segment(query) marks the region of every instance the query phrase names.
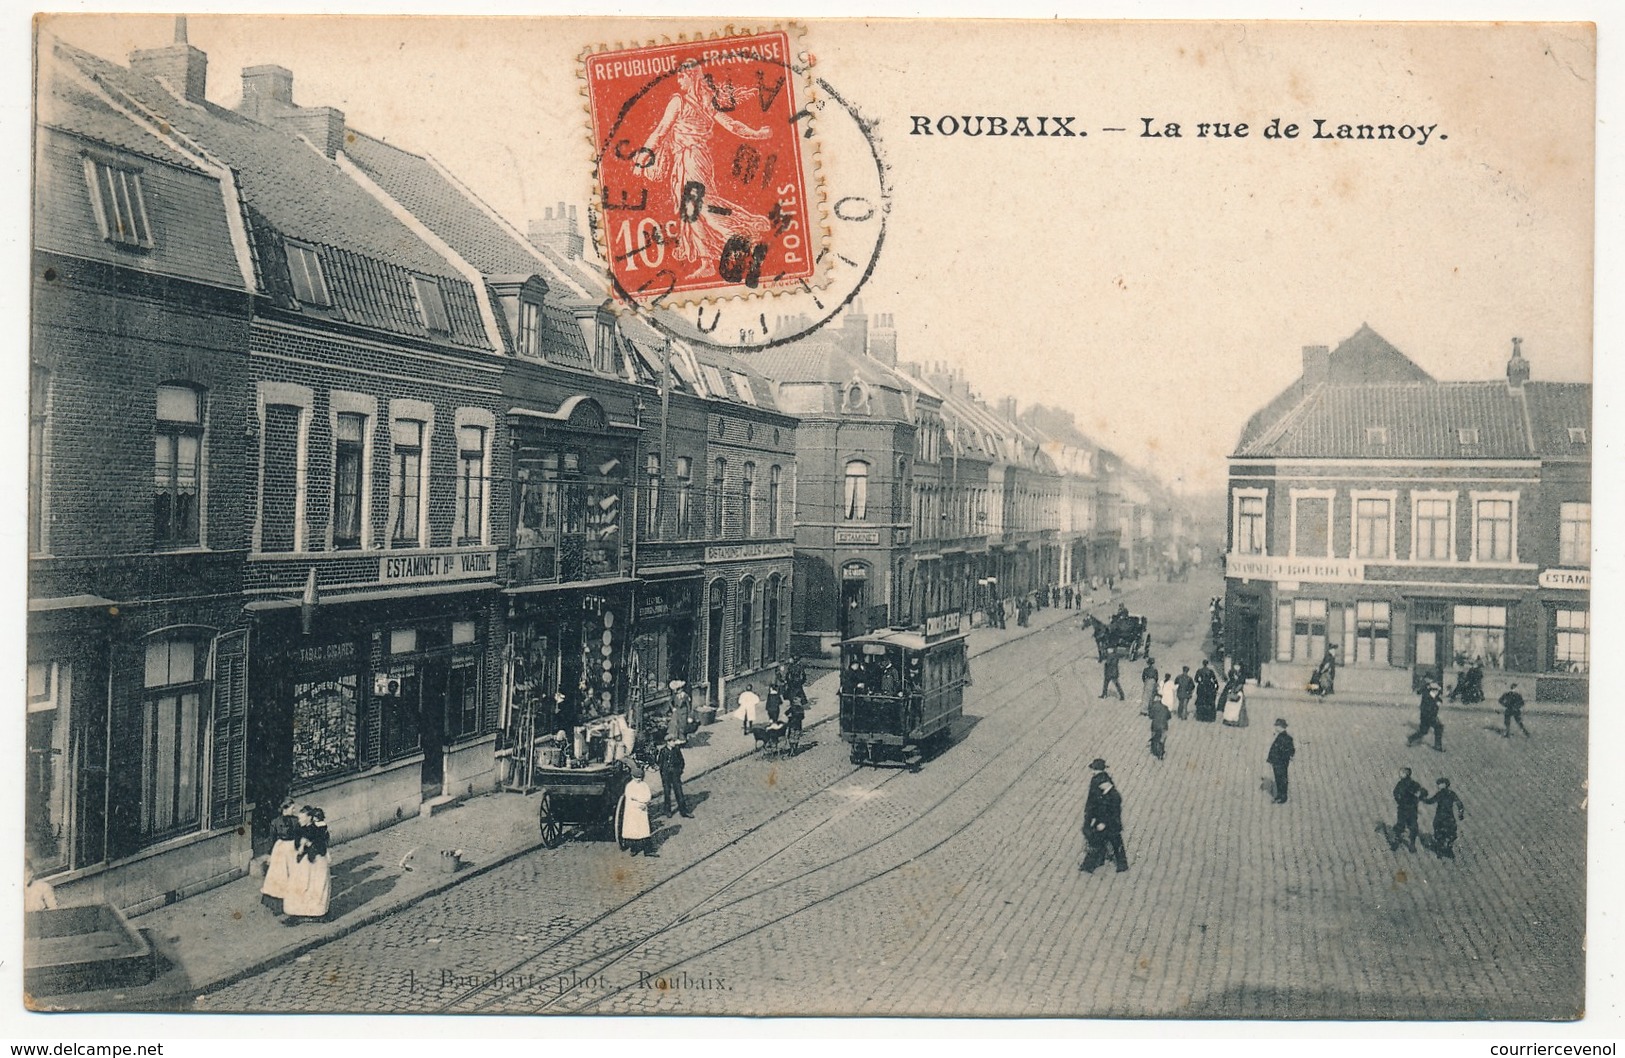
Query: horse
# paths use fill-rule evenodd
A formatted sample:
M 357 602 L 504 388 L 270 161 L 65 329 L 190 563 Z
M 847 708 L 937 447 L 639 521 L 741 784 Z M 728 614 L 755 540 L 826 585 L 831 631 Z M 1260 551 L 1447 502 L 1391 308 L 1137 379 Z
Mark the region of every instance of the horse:
M 1150 649 L 1148 622 L 1146 617 L 1118 614 L 1109 625 L 1089 613 L 1084 616 L 1085 625 L 1091 627 L 1097 647 L 1099 660 L 1104 661 L 1108 651 L 1126 650 L 1130 660 L 1136 660 L 1143 652 L 1148 654 Z

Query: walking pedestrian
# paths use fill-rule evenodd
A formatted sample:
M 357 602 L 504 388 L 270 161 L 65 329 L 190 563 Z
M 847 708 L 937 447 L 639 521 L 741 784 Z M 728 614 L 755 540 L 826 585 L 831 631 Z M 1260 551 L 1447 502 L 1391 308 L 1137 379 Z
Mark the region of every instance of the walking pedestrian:
M 1195 689 L 1195 681 L 1190 673 L 1190 669 L 1187 665 L 1182 667 L 1180 675 L 1174 678 L 1177 703 L 1177 717 L 1183 721 L 1188 718 L 1187 713 L 1189 704 Z
M 1421 742 L 1431 730 L 1434 740 L 1433 748 L 1439 752 L 1445 752 L 1442 743 L 1443 724 L 1439 718 L 1440 707 L 1442 703 L 1442 685 L 1430 678 L 1421 693 L 1419 703 L 1419 725 L 1417 731 L 1407 738 L 1407 746 L 1413 746 Z
M 1419 804 L 1429 796 L 1426 788 L 1412 778 L 1412 771 L 1409 767 L 1401 769 L 1399 780 L 1393 790 L 1393 798 L 1396 804 L 1396 818 L 1394 826 L 1388 837 L 1391 851 L 1396 851 L 1407 835 L 1410 852 L 1416 852 L 1419 833 L 1418 814 Z
M 1160 698 L 1153 698 L 1148 707 L 1148 713 L 1150 720 L 1150 748 L 1153 756 L 1160 761 L 1164 758 L 1167 732 L 1171 713 L 1166 703 Z
M 649 806 L 652 800 L 652 792 L 645 779 L 645 771 L 640 765 L 632 764 L 632 778 L 625 788 L 621 820 L 621 839 L 631 856 L 636 856 L 641 852 L 647 856 L 655 856 L 652 844 L 652 830 L 649 817 Z
M 1524 702 L 1522 695 L 1517 691 L 1518 684 L 1512 683 L 1508 691 L 1500 697 L 1499 702 L 1503 709 L 1503 738 L 1510 738 L 1510 730 L 1512 723 L 1516 722 L 1526 738 L 1531 736 L 1522 720 L 1522 713 Z
M 1291 762 L 1295 755 L 1295 744 L 1287 729 L 1288 725 L 1285 719 L 1279 718 L 1274 722 L 1277 733 L 1266 758 L 1273 770 L 1274 790 L 1274 803 L 1281 804 L 1288 801 L 1288 770 Z
M 1208 659 L 1204 659 L 1194 677 L 1195 709 L 1195 717 L 1197 721 L 1210 723 L 1216 720 L 1216 704 L 1219 688 L 1219 678 L 1210 665 Z
M 1148 655 L 1146 659 L 1146 663 L 1141 673 L 1142 686 L 1141 691 L 1141 715 L 1147 715 L 1152 700 L 1156 698 L 1158 693 L 1158 670 L 1154 659 Z
M 1099 698 L 1106 698 L 1108 689 L 1114 686 L 1120 700 L 1126 700 L 1120 681 L 1120 663 L 1115 651 L 1108 654 L 1103 664 L 1103 681 Z
M 692 817 L 682 784 L 682 778 L 685 767 L 685 760 L 678 741 L 668 740 L 662 747 L 657 756 L 657 765 L 662 781 L 666 815 L 671 815 L 674 798 L 680 815 L 686 818 Z
M 1310 691 L 1324 697 L 1333 694 L 1337 666 L 1335 645 L 1328 645 L 1310 681 Z
M 786 677 L 788 694 L 799 701 L 804 709 L 809 703 L 805 688 L 806 680 L 806 673 L 804 665 L 799 658 L 792 658 L 786 668 Z
M 325 919 L 329 911 L 331 892 L 328 827 L 323 809 L 306 805 L 299 810 L 300 829 L 289 891 L 284 901 L 284 912 L 290 925 L 300 921 Z
M 767 688 L 765 706 L 769 724 L 777 724 L 782 711 L 784 698 L 783 689 L 776 678 Z M 883 681 L 886 674 L 883 670 L 882 677 Z
M 266 873 L 261 889 L 261 903 L 279 914 L 289 893 L 300 825 L 295 810 L 295 801 L 287 796 L 281 803 L 278 816 L 272 820 L 269 829 L 272 844 L 266 865 Z
M 737 699 L 738 704 L 737 713 L 742 723 L 742 733 L 747 736 L 751 735 L 754 727 L 762 723 L 764 715 L 761 708 L 761 698 L 748 688 Z M 857 668 L 856 662 L 852 667 Z
M 1109 854 L 1114 858 L 1117 872 L 1126 872 L 1129 867 L 1122 835 L 1122 798 L 1107 770 L 1104 759 L 1097 758 L 1089 764 L 1094 773 L 1086 800 L 1083 832 L 1087 850 L 1079 869 L 1085 873 L 1092 873 L 1104 863 Z
M 1458 837 L 1458 820 L 1465 817 L 1464 801 L 1452 790 L 1449 778 L 1439 777 L 1437 781 L 1438 790 L 1432 795 L 1423 799 L 1435 806 L 1433 825 L 1434 851 L 1439 858 L 1454 858 L 1454 845 Z

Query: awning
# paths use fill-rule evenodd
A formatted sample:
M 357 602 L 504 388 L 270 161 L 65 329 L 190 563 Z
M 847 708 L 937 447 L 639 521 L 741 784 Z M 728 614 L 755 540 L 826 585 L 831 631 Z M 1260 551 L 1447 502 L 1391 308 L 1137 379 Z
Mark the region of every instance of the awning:
M 343 591 L 332 589 L 318 591 L 317 607 L 391 600 L 403 598 L 415 598 L 494 590 L 499 586 L 496 581 L 482 580 L 447 584 L 428 584 L 408 585 L 388 589 L 353 591 Z M 258 598 L 245 604 L 244 609 L 249 612 L 263 612 L 287 609 L 298 610 L 302 604 L 302 599 L 291 597 Z
M 64 597 L 32 598 L 28 599 L 28 612 L 46 612 L 76 609 L 97 609 L 115 607 L 119 605 L 116 601 L 90 594 L 83 594 Z
M 626 585 L 635 583 L 635 578 L 620 576 L 581 581 L 527 585 L 504 588 L 502 594 L 515 596 L 554 592 L 585 590 Z

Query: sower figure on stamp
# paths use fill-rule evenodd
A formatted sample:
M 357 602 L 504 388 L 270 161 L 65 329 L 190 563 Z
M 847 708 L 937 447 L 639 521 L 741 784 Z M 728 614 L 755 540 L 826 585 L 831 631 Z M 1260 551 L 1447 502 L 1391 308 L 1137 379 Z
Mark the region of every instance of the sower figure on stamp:
M 1513 682 L 1508 690 L 1500 697 L 1499 702 L 1503 709 L 1503 738 L 1510 738 L 1511 725 L 1515 722 L 1526 737 L 1531 737 L 1522 720 L 1522 712 L 1524 704 L 1524 699 L 1517 689 L 1518 685 Z
M 1441 776 L 1437 781 L 1438 789 L 1436 793 L 1423 799 L 1435 806 L 1433 825 L 1434 851 L 1441 858 L 1454 858 L 1454 845 L 1458 836 L 1458 820 L 1465 817 L 1465 807 L 1461 799 L 1451 788 L 1449 779 Z
M 1401 768 L 1400 778 L 1393 791 L 1393 798 L 1396 804 L 1396 820 L 1388 838 L 1391 851 L 1396 851 L 1408 834 L 1409 851 L 1415 852 L 1419 835 L 1418 812 L 1420 803 L 1429 797 L 1425 787 L 1412 778 L 1411 768 Z
M 1421 693 L 1419 704 L 1419 725 L 1417 731 L 1407 738 L 1407 746 L 1416 745 L 1424 739 L 1429 731 L 1433 732 L 1434 740 L 1433 749 L 1444 753 L 1442 742 L 1443 725 L 1439 718 L 1439 714 L 1442 702 L 1442 686 L 1435 681 L 1429 680 Z
M 1275 722 L 1277 733 L 1266 758 L 1273 771 L 1274 795 L 1274 804 L 1286 803 L 1288 799 L 1288 770 L 1295 753 L 1295 745 L 1292 738 L 1287 732 L 1287 720 L 1278 718 Z
M 1094 772 L 1086 801 L 1083 831 L 1087 851 L 1079 869 L 1085 873 L 1092 873 L 1103 864 L 1109 853 L 1114 858 L 1117 872 L 1128 871 L 1128 862 L 1122 836 L 1122 800 L 1103 759 L 1097 758 L 1089 765 Z

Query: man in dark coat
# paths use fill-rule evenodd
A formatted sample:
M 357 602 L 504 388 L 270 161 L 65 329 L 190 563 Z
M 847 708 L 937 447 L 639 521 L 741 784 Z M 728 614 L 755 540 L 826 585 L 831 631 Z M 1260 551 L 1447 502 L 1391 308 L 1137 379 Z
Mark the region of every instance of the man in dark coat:
M 1449 778 L 1440 777 L 1437 781 L 1438 791 L 1434 794 L 1423 799 L 1436 806 L 1433 822 L 1434 852 L 1441 858 L 1454 858 L 1454 844 L 1458 836 L 1458 819 L 1465 817 L 1465 808 L 1461 798 L 1451 789 Z
M 1530 735 L 1522 720 L 1522 713 L 1524 702 L 1522 695 L 1517 691 L 1517 683 L 1512 683 L 1508 691 L 1500 697 L 1499 702 L 1503 709 L 1503 738 L 1510 738 L 1511 724 L 1515 721 L 1527 739 Z
M 1410 851 L 1415 852 L 1419 835 L 1418 812 L 1419 804 L 1428 797 L 1425 787 L 1413 779 L 1411 768 L 1401 768 L 1400 778 L 1393 791 L 1393 797 L 1396 804 L 1396 821 L 1388 837 L 1391 851 L 1396 850 L 1407 834 Z
M 1182 720 L 1187 719 L 1188 706 L 1194 692 L 1195 683 L 1188 666 L 1182 666 L 1182 671 L 1174 680 L 1177 699 L 1177 717 Z
M 1274 786 L 1274 804 L 1286 803 L 1288 799 L 1288 768 L 1295 754 L 1295 745 L 1293 739 L 1287 732 L 1287 720 L 1278 718 L 1275 722 L 1277 733 L 1266 758 L 1273 770 Z
M 1116 653 L 1109 653 L 1104 662 L 1102 687 L 1099 697 L 1106 698 L 1108 689 L 1115 686 L 1119 699 L 1126 700 L 1120 681 L 1120 664 Z
M 1165 743 L 1171 712 L 1159 697 L 1153 697 L 1148 707 L 1148 713 L 1150 720 L 1150 748 L 1153 756 L 1160 760 L 1165 756 Z
M 1194 678 L 1195 700 L 1195 719 L 1204 722 L 1214 722 L 1216 718 L 1216 703 L 1219 686 L 1218 676 L 1212 669 L 1208 661 L 1204 658 Z
M 1318 693 L 1323 697 L 1331 695 L 1334 690 L 1337 664 L 1335 652 L 1337 647 L 1329 644 L 1311 680 L 1318 685 Z
M 1435 681 L 1429 680 L 1421 693 L 1419 704 L 1419 725 L 1417 731 L 1407 738 L 1407 746 L 1413 746 L 1421 742 L 1430 730 L 1435 738 L 1433 748 L 1443 753 L 1442 739 L 1443 725 L 1439 717 L 1440 708 L 1442 703 L 1442 687 Z
M 1114 858 L 1117 872 L 1129 870 L 1122 834 L 1122 800 L 1114 781 L 1106 771 L 1104 759 L 1097 758 L 1089 765 L 1094 772 L 1086 801 L 1083 833 L 1087 849 L 1086 855 L 1079 869 L 1085 873 L 1092 873 L 1103 864 L 1109 854 Z
M 682 777 L 686 763 L 678 741 L 668 739 L 660 749 L 657 756 L 657 766 L 661 776 L 666 814 L 671 815 L 674 797 L 681 817 L 692 817 L 682 785 Z

